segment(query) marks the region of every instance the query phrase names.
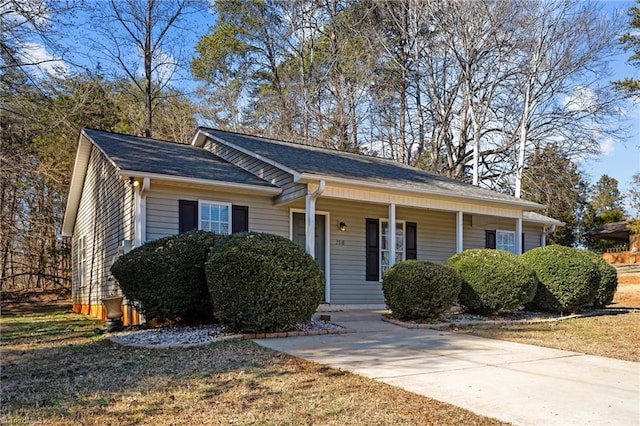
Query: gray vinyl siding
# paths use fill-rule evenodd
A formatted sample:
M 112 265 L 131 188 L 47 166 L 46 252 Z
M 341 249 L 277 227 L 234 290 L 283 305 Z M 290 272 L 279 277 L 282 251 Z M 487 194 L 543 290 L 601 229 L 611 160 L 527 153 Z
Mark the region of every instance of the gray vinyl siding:
M 288 207 L 273 207 L 272 196 L 250 195 L 212 190 L 179 188 L 152 184 L 146 199 L 146 240 L 148 241 L 179 233 L 179 200 L 207 201 L 249 206 L 249 231 L 264 232 L 289 237 L 289 218 Z
M 474 225 L 472 215 L 464 215 L 463 222 L 463 245 L 464 249 L 468 249 L 485 248 L 486 244 L 485 238 L 485 230 L 490 229 L 496 230 L 496 226 L 491 224 L 483 226 Z M 515 229 L 515 220 L 512 227 Z
M 306 195 L 306 185 L 295 183 L 291 174 L 265 162 L 215 141 L 209 139 L 204 143 L 204 148 L 235 165 L 281 188 L 283 191 L 280 197 L 283 201 L 292 200 Z
M 92 148 L 74 229 L 72 243 L 72 295 L 74 304 L 83 304 L 98 305 L 103 297 L 117 290 L 115 282 L 109 278 L 111 262 L 117 254 L 121 241 L 126 239 L 133 240 L 132 208 L 133 196 L 131 185 L 118 177 L 115 167 L 107 161 L 99 150 Z M 78 274 L 78 239 L 85 237 L 86 260 L 85 264 L 84 283 L 80 286 Z
M 439 263 L 443 263 L 456 252 L 456 218 L 455 213 L 429 210 L 409 209 L 398 208 L 396 214 L 397 220 L 403 220 L 406 216 L 406 220 L 417 223 L 417 237 L 418 247 L 417 258 L 420 260 L 426 260 Z
M 523 227 L 523 231 L 525 235 L 525 245 L 524 250 L 525 252 L 534 248 L 540 247 L 541 243 L 541 238 L 543 233 L 543 229 L 542 225 L 524 224 Z
M 515 220 L 511 219 L 494 218 L 489 220 L 491 222 L 481 225 L 473 225 L 473 220 L 472 215 L 464 215 L 464 227 L 463 231 L 464 241 L 464 249 L 485 248 L 485 230 L 496 230 L 515 231 Z M 523 223 L 523 229 L 525 244 L 525 251 L 535 248 L 540 246 L 542 230 L 542 225 Z
M 365 218 L 386 218 L 388 210 L 386 206 L 324 199 L 317 200 L 316 211 L 329 211 L 329 233 L 327 240 L 330 245 L 330 264 L 331 296 L 330 303 L 335 304 L 384 304 L 381 283 L 377 281 L 366 281 Z M 338 231 L 337 224 L 341 221 L 347 225 L 347 232 Z

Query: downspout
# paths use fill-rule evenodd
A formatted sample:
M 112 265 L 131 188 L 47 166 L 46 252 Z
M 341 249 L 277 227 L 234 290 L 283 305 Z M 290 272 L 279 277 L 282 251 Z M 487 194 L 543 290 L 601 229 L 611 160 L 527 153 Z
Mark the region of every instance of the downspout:
M 541 247 L 545 247 L 546 245 L 546 236 L 552 234 L 556 229 L 556 225 L 554 224 L 552 224 L 549 229 L 543 229 L 543 232 L 541 236 Z
M 306 195 L 305 202 L 305 214 L 306 234 L 305 249 L 308 254 L 315 259 L 315 200 L 325 191 L 325 180 L 320 180 L 318 187 L 315 191 Z

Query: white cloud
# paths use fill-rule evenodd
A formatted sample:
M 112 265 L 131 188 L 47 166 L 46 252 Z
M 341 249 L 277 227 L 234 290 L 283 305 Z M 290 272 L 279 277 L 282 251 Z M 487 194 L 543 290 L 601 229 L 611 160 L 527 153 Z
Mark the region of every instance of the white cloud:
M 613 138 L 609 137 L 600 143 L 600 151 L 602 155 L 608 156 L 612 156 L 614 152 L 615 148 L 615 141 Z
M 592 89 L 585 87 L 579 86 L 574 89 L 572 94 L 564 98 L 563 108 L 569 111 L 590 111 L 594 109 L 597 103 L 597 94 Z
M 41 44 L 28 42 L 23 45 L 21 52 L 22 62 L 28 66 L 34 68 L 35 70 L 43 75 L 56 75 L 60 76 L 65 74 L 69 70 L 66 64 L 58 58 L 48 53 L 45 47 Z
M 154 53 L 152 63 L 152 79 L 158 86 L 163 86 L 171 81 L 175 74 L 178 66 L 177 62 L 173 56 L 158 49 Z M 136 58 L 139 62 L 136 72 L 139 77 L 144 77 L 144 56 L 141 49 L 137 48 L 136 51 L 138 56 Z

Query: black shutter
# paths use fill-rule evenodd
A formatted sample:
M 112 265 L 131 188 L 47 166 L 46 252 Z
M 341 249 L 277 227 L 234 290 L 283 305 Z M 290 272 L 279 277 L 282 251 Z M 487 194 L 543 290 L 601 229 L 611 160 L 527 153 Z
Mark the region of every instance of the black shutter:
M 413 259 L 417 259 L 417 224 L 412 222 L 406 222 L 406 259 L 408 260 Z
M 248 232 L 249 225 L 248 206 L 232 205 L 232 233 L 244 232 Z
M 494 249 L 496 248 L 496 231 L 494 230 L 486 230 L 485 233 L 485 248 Z
M 182 233 L 197 229 L 198 229 L 198 201 L 183 200 L 179 200 L 179 233 Z
M 379 223 L 378 219 L 374 219 L 366 218 L 366 281 L 379 281 Z
M 524 253 L 525 251 L 525 235 L 526 234 L 522 233 L 521 248 L 521 253 Z

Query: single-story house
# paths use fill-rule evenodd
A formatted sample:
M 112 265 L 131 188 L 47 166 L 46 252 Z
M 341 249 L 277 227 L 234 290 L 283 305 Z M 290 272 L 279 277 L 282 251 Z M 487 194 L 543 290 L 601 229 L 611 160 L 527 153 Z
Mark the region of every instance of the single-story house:
M 314 257 L 325 273 L 326 283 L 323 309 L 384 308 L 381 280 L 384 271 L 402 259 L 419 259 L 442 262 L 457 252 L 471 248 L 499 248 L 518 254 L 545 244 L 545 235 L 562 223 L 535 212 L 545 206 L 505 194 L 459 182 L 385 159 L 200 127 L 190 145 L 86 129 L 81 132 L 61 235 L 72 238 L 72 297 L 75 311 L 103 317 L 100 299 L 119 290 L 109 271 L 113 260 L 122 252 L 151 240 L 195 229 L 229 233 L 249 230 L 277 234 L 295 241 Z M 138 320 L 130 315 L 124 323 Z

